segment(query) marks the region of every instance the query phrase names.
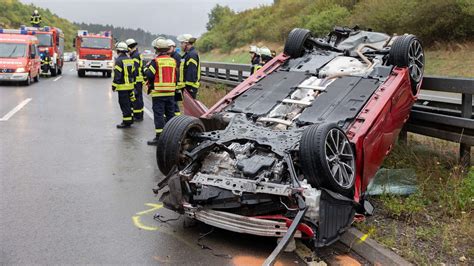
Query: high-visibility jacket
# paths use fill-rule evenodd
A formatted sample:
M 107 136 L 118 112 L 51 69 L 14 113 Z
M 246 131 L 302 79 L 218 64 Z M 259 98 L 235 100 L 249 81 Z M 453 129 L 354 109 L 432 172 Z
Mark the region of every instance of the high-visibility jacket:
M 39 15 L 32 15 L 30 18 L 31 25 L 32 24 L 40 24 L 42 20 L 41 16 Z
M 138 49 L 135 49 L 130 55 L 131 58 L 133 59 L 135 68 L 137 75 L 135 80 L 137 83 L 140 82 L 144 83 L 143 66 L 143 59 L 142 55 L 138 52 Z
M 145 73 L 147 77 L 151 91 L 151 96 L 154 97 L 175 96 L 177 77 L 176 71 L 177 71 L 175 59 L 167 55 L 159 55 L 149 64 Z
M 180 66 L 180 84 L 184 84 L 184 86 L 190 86 L 196 88 L 200 88 L 201 71 L 200 62 L 198 54 L 193 46 L 189 51 L 183 55 L 183 59 Z
M 254 74 L 257 70 L 261 68 L 261 66 L 259 66 L 260 60 L 260 56 L 255 54 L 252 58 L 251 61 L 252 66 L 251 69 L 251 74 Z
M 135 80 L 136 72 L 134 65 L 134 61 L 125 54 L 121 53 L 115 60 L 113 83 L 112 84 L 116 91 L 125 91 L 134 89 L 134 84 Z

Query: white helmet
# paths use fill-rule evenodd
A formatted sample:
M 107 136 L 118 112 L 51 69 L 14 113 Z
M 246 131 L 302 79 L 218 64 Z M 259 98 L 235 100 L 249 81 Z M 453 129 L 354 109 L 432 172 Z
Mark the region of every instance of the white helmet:
M 271 57 L 272 55 L 272 53 L 270 49 L 266 47 L 261 47 L 259 50 L 259 54 L 262 55 L 263 55 Z
M 196 41 L 196 37 L 195 39 L 191 34 L 182 34 L 177 37 L 177 40 L 181 42 L 194 43 Z
M 128 39 L 124 42 L 128 45 L 126 46 L 130 46 L 138 43 L 133 39 L 131 38 L 129 39 Z
M 153 47 L 157 49 L 165 49 L 170 47 L 168 41 L 165 39 L 161 37 L 160 37 L 156 39 L 152 42 Z
M 167 39 L 168 44 L 171 48 L 171 46 L 175 46 L 176 48 L 176 43 L 172 40 L 171 39 Z
M 253 45 L 251 46 L 250 47 L 249 53 L 250 51 L 250 53 L 254 53 L 258 54 L 258 47 Z
M 128 45 L 124 42 L 118 42 L 116 45 L 116 50 L 120 52 L 127 52 L 128 50 Z

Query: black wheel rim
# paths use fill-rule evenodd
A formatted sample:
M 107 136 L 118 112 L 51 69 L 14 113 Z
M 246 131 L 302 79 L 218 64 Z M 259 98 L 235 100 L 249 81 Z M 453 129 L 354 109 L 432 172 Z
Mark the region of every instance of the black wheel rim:
M 424 53 L 421 44 L 418 40 L 415 39 L 410 45 L 408 53 L 409 60 L 409 64 L 408 64 L 410 75 L 413 81 L 418 82 L 416 83 L 420 82 L 423 76 L 424 62 Z
M 343 132 L 336 128 L 332 128 L 328 133 L 326 137 L 325 144 L 325 150 L 326 162 L 331 175 L 334 181 L 341 187 L 345 189 L 351 188 L 354 182 L 355 176 L 355 160 L 353 152 L 349 142 Z

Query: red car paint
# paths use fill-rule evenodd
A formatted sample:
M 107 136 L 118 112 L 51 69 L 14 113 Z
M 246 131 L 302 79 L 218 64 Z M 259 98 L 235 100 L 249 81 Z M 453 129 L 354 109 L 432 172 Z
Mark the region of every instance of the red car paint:
M 408 69 L 395 67 L 390 76 L 376 91 L 369 100 L 352 124 L 347 129 L 346 134 L 355 148 L 357 174 L 356 172 L 354 201 L 359 202 L 361 194 L 366 190 L 368 185 L 385 158 L 389 154 L 400 131 L 409 116 L 411 108 L 417 99 L 417 95 L 413 95 L 411 87 Z M 221 111 L 226 107 L 237 97 L 246 91 L 256 82 L 280 67 L 289 57 L 282 53 L 276 57 L 236 87 L 208 110 L 198 110 L 190 108 L 185 108 L 185 113 L 195 116 L 199 116 L 203 118 L 210 118 L 212 115 Z M 185 94 L 185 101 L 197 102 L 197 101 Z M 184 105 L 189 107 L 199 105 L 197 103 Z M 422 83 L 420 81 L 417 88 L 417 94 Z

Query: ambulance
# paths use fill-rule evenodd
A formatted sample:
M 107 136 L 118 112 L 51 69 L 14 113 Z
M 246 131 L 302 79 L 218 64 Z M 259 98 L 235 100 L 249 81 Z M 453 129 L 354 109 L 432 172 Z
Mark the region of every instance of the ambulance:
M 25 30 L 0 29 L 0 81 L 15 82 L 19 82 L 24 85 L 30 85 L 32 81 L 37 82 L 39 81 L 39 77 L 41 73 L 41 62 L 40 53 L 38 48 L 39 42 L 36 36 L 27 34 L 29 33 Z

